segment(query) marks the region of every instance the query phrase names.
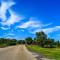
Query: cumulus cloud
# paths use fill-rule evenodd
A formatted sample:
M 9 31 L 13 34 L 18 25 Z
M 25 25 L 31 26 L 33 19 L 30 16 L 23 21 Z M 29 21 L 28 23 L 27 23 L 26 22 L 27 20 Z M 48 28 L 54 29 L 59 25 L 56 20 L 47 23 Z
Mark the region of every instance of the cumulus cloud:
M 6 13 L 8 9 L 9 11 L 10 7 L 12 7 L 15 3 L 16 2 L 8 1 L 10 2 L 3 1 L 1 2 L 0 11 L 0 17 L 4 22 L 6 19 Z
M 44 32 L 49 33 L 50 33 L 60 30 L 60 26 L 56 26 L 52 28 L 43 29 Z
M 2 30 L 7 30 L 11 28 L 9 28 L 1 27 Z
M 11 14 L 9 19 L 1 24 L 4 25 L 8 25 L 8 26 L 12 25 L 17 22 L 21 21 L 23 18 L 23 16 L 20 16 L 16 14 L 12 11 L 10 9 L 10 14 Z
M 43 23 L 40 22 L 36 20 L 38 19 L 31 17 L 33 18 L 30 17 L 28 21 L 21 24 L 22 25 L 17 26 L 17 28 L 25 28 L 23 29 L 30 28 L 36 28 L 41 26 L 39 25 Z
M 29 21 L 27 22 L 26 22 L 19 26 L 16 27 L 20 28 L 24 28 L 33 27 L 38 27 L 39 26 L 38 22 L 34 21 Z
M 29 28 L 27 27 L 32 28 L 39 28 L 48 26 L 52 24 L 52 23 L 47 24 L 43 24 L 40 20 L 39 22 L 39 19 L 34 17 L 30 17 L 28 21 L 21 24 L 22 25 L 16 26 L 19 28 Z
M 30 32 L 34 30 L 35 32 L 35 30 L 38 31 L 39 29 L 39 31 L 44 27 L 46 27 L 52 25 L 52 23 L 46 24 L 44 24 L 36 18 L 33 18 L 33 17 L 28 20 L 30 21 L 25 22 L 18 26 L 17 27 L 17 28 L 21 28 L 26 29 Z
M 55 27 L 42 29 L 37 29 L 32 32 L 34 34 L 37 32 L 43 31 L 48 34 L 52 33 L 56 31 L 59 31 L 60 30 L 60 26 L 55 26 Z
M 2 3 L 2 4 L 0 8 L 0 17 L 2 20 L 1 24 L 3 25 L 7 25 L 10 26 L 16 23 L 17 22 L 18 22 L 23 19 L 24 19 L 24 17 L 15 13 L 16 12 L 12 11 L 10 7 L 11 7 L 16 4 L 14 3 L 16 2 L 11 1 L 5 2 L 7 1 L 4 1 L 0 3 Z M 10 17 L 7 19 L 6 15 L 7 9 L 9 11 Z
M 47 23 L 49 24 L 42 24 L 41 27 L 46 27 L 52 25 L 52 23 Z
M 5 33 L 4 36 L 6 38 L 13 38 L 15 34 L 13 33 L 7 33 L 9 34 Z

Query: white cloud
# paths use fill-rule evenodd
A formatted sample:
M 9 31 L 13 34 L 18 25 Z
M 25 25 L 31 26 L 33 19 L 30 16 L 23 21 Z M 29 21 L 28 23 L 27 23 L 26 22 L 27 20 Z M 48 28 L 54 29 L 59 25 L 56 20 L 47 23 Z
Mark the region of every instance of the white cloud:
M 24 28 L 33 27 L 39 27 L 39 23 L 37 21 L 33 21 L 29 20 L 31 21 L 26 22 L 19 26 L 16 27 L 20 28 Z
M 28 21 L 21 24 L 22 25 L 17 26 L 17 28 L 26 28 L 24 29 L 29 28 L 35 28 L 40 27 L 40 26 L 42 23 L 36 20 L 39 20 L 36 18 L 30 17 Z
M 14 37 L 15 34 L 13 33 L 5 33 L 4 36 L 6 38 L 10 37 Z
M 52 32 L 59 31 L 60 30 L 60 26 L 55 26 L 55 27 L 42 29 L 37 29 L 32 32 L 34 35 L 36 32 L 43 31 L 47 34 L 54 33 Z
M 47 23 L 49 24 L 43 24 L 40 26 L 45 27 L 52 25 L 52 23 Z
M 2 21 L 6 21 L 6 14 L 7 10 L 9 10 L 11 6 L 12 6 L 16 3 L 15 2 L 9 1 L 10 2 L 3 1 L 1 2 L 0 13 L 0 19 L 1 17 Z
M 32 17 L 31 18 L 30 16 L 29 21 L 26 22 L 16 27 L 19 28 L 26 28 L 24 29 L 29 28 L 31 29 L 36 28 L 40 28 L 48 26 L 52 24 L 52 23 L 47 24 L 43 24 L 40 20 L 39 22 L 39 19 Z
M 60 26 L 56 26 L 52 28 L 43 29 L 43 31 L 47 33 L 47 34 L 60 30 Z
M 1 27 L 2 30 L 7 30 L 11 28 L 9 28 Z
M 0 9 L 0 17 L 2 20 L 1 24 L 3 25 L 7 25 L 10 26 L 16 23 L 17 22 L 18 22 L 23 19 L 24 19 L 24 17 L 20 15 L 17 14 L 11 10 L 11 8 L 14 4 L 15 6 L 15 2 L 11 1 L 5 2 L 7 1 L 3 1 L 1 6 Z M 7 19 L 6 15 L 7 9 L 9 11 L 10 17 Z
M 8 25 L 9 26 L 15 23 L 20 21 L 21 20 L 25 18 L 16 14 L 12 11 L 10 9 L 10 14 L 11 14 L 10 18 L 6 21 L 1 24 L 4 25 Z
M 42 28 L 45 27 L 52 25 L 52 23 L 46 24 L 44 24 L 36 18 L 30 18 L 29 21 L 26 22 L 16 27 L 18 28 L 22 28 L 23 29 L 21 30 L 26 29 L 31 33 L 31 32 L 34 33 L 37 31 L 41 31 Z

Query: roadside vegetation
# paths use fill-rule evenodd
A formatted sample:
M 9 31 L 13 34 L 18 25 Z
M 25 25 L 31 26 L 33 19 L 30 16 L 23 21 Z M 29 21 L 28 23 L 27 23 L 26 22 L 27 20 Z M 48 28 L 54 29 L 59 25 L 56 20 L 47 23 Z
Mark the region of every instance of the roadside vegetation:
M 10 39 L 0 38 L 0 48 L 2 48 L 8 46 L 16 45 L 17 44 L 17 40 L 15 39 Z
M 53 39 L 49 38 L 48 37 L 45 33 L 41 31 L 42 32 L 38 32 L 37 31 L 36 36 L 33 40 L 31 37 L 26 38 L 25 42 L 26 40 L 26 45 L 29 50 L 36 52 L 43 55 L 44 56 L 48 58 L 51 58 L 56 60 L 60 60 L 60 42 Z
M 57 41 L 53 39 L 49 38 L 48 37 L 45 33 L 41 31 L 42 32 L 36 32 L 36 36 L 33 40 L 32 37 L 28 37 L 25 39 L 25 43 L 28 45 L 37 45 L 44 48 L 59 48 L 60 47 L 60 43 L 59 40 Z
M 0 38 L 0 46 L 10 46 L 18 44 L 22 44 L 31 45 L 37 45 L 44 48 L 59 48 L 60 46 L 60 42 L 53 39 L 47 37 L 47 36 L 44 32 L 40 31 L 42 32 L 36 32 L 36 36 L 33 40 L 32 37 L 28 37 L 24 39 L 26 40 L 20 40 L 12 39 Z
M 20 40 L 12 39 L 0 38 L 0 48 L 4 48 L 4 47 L 16 45 L 21 44 L 23 43 L 24 45 L 24 40 Z
M 12 39 L 0 38 L 0 48 L 6 47 L 7 46 L 11 46 L 21 44 L 25 44 L 28 49 L 32 51 L 36 52 L 43 55 L 44 56 L 48 58 L 57 59 L 55 60 L 60 60 L 60 43 L 58 39 L 58 41 L 53 39 L 49 38 L 48 37 L 43 31 L 39 32 L 35 32 L 37 33 L 34 35 L 36 35 L 34 39 L 32 37 L 28 37 L 24 39 L 26 40 L 20 40 Z
M 26 47 L 30 50 L 30 51 L 35 52 L 43 56 L 43 57 L 50 58 L 48 59 L 60 60 L 60 48 L 43 48 L 37 45 L 30 45 Z

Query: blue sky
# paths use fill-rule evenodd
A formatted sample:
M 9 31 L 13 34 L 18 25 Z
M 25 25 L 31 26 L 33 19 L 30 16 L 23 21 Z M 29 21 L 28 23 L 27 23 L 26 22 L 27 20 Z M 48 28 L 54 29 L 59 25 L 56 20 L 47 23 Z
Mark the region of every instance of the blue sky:
M 57 40 L 60 40 L 60 0 L 0 0 L 0 37 L 9 38 L 23 39 L 30 36 L 31 37 L 35 37 L 35 33 L 40 31 L 44 31 L 48 36 L 48 37 L 53 38 Z

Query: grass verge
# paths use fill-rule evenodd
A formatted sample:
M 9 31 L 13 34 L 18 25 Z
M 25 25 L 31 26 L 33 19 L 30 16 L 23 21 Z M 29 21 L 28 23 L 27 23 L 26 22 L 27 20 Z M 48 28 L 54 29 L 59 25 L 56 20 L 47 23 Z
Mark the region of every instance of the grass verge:
M 39 46 L 35 45 L 28 45 L 27 47 L 28 49 L 41 54 L 48 58 L 58 60 L 60 60 L 60 48 L 43 48 Z

